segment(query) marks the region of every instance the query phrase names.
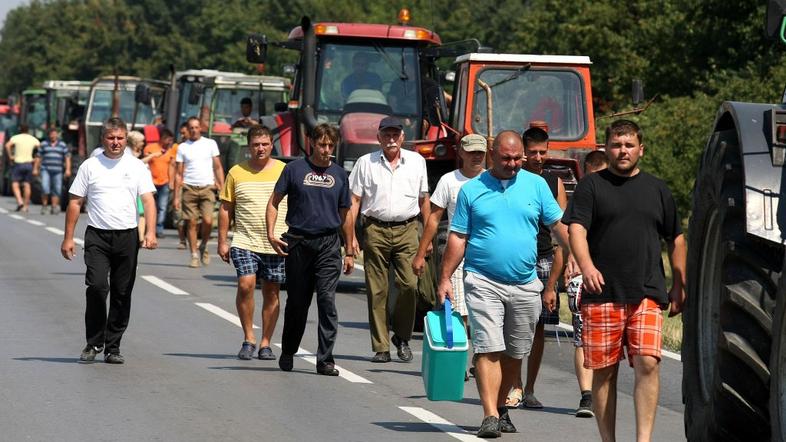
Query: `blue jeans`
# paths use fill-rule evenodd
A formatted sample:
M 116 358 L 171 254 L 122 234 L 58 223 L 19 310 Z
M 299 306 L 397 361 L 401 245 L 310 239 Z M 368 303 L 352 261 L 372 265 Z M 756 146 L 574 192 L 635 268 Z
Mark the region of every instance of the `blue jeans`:
M 50 170 L 42 167 L 40 171 L 42 192 L 42 195 L 50 195 L 58 197 L 58 198 L 62 196 L 63 171 Z
M 156 190 L 155 201 L 156 199 L 157 218 L 156 231 L 157 235 L 163 234 L 164 228 L 164 223 L 168 207 L 170 191 L 168 184 L 155 185 Z

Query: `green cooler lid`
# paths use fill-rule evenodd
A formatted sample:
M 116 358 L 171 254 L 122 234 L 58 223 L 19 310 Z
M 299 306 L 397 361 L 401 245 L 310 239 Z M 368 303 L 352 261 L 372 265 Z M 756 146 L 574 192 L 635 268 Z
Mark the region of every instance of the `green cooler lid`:
M 444 311 L 429 311 L 425 318 L 425 322 L 424 333 L 426 337 L 426 342 L 432 349 L 447 350 L 445 337 L 446 331 L 444 316 Z M 454 347 L 448 350 L 462 351 L 468 349 L 468 341 L 462 318 L 457 312 L 453 312 L 452 316 L 453 340 Z

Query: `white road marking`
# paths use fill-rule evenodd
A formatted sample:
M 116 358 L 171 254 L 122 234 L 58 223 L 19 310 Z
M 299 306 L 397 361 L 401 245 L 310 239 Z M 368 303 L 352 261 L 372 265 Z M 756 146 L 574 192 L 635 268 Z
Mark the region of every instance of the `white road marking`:
M 226 320 L 239 327 L 243 327 L 242 326 L 239 319 L 237 316 L 222 309 L 221 308 L 209 303 L 199 303 L 199 302 L 194 305 L 196 305 L 221 318 Z M 258 329 L 260 328 L 254 324 L 253 329 Z
M 419 407 L 411 407 L 399 406 L 398 408 L 406 412 L 437 429 L 456 439 L 463 441 L 474 441 L 479 439 L 476 436 L 468 432 L 462 428 L 427 410 Z
M 42 226 L 46 225 L 44 223 L 37 220 L 31 219 L 27 219 L 27 222 L 35 226 Z
M 82 246 L 84 246 L 84 240 L 83 240 L 79 238 L 74 238 L 74 242 L 79 245 Z
M 374 383 L 341 367 L 335 364 L 335 368 L 339 370 L 339 376 L 350 382 L 355 383 L 373 384 Z M 294 356 L 298 357 L 311 364 L 316 366 L 316 358 L 315 354 L 309 352 L 301 347 L 299 347 L 297 352 Z M 276 343 L 275 346 L 281 348 L 281 344 Z
M 664 349 L 661 349 L 662 356 L 664 356 L 681 362 L 681 355 Z M 562 323 L 558 323 L 557 327 L 570 332 L 574 331 L 573 327 L 570 325 Z
M 21 220 L 22 220 L 25 218 L 21 216 L 16 214 L 12 214 L 8 216 L 14 219 Z
M 142 275 L 141 278 L 154 285 L 172 294 L 177 295 L 188 295 L 190 294 L 170 284 L 155 276 L 151 275 Z
M 361 271 L 365 271 L 364 266 L 361 264 L 355 263 L 354 266 L 354 268 L 359 270 Z
M 3 208 L 0 208 L 0 214 L 7 214 L 8 212 L 8 210 Z
M 64 233 L 64 231 L 56 228 L 54 227 L 46 227 L 45 230 L 46 230 L 57 235 L 63 235 Z

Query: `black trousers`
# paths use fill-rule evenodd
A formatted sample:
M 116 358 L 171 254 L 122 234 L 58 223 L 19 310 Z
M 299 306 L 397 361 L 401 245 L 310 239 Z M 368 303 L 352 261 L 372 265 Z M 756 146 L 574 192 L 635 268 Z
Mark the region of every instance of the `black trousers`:
M 335 303 L 335 294 L 342 267 L 339 234 L 334 234 L 313 238 L 286 234 L 285 239 L 288 244 L 288 255 L 286 259 L 286 276 L 287 298 L 285 310 L 282 343 L 282 352 L 289 355 L 296 354 L 305 330 L 309 308 L 315 291 L 318 311 L 318 349 L 316 357 L 318 367 L 334 363 L 332 351 L 336 340 L 338 321 Z
M 87 269 L 85 279 L 86 287 L 86 303 L 85 320 L 87 344 L 105 348 L 106 353 L 119 353 L 120 341 L 129 321 L 131 305 L 131 294 L 135 281 L 139 243 L 137 229 L 119 230 L 103 230 L 88 226 L 85 235 L 85 243 L 84 258 Z M 110 295 L 108 316 L 106 304 L 107 295 Z

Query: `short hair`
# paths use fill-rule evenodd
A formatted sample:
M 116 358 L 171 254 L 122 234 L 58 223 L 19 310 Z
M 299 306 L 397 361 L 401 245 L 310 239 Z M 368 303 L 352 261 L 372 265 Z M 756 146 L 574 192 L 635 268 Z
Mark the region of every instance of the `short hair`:
M 47 133 L 55 132 L 59 132 L 59 129 L 55 126 L 51 126 L 47 131 Z
M 267 136 L 272 144 L 273 140 L 272 131 L 267 127 L 263 125 L 254 125 L 249 128 L 247 134 L 247 141 L 250 146 L 252 138 L 256 138 L 262 136 Z
M 144 146 L 145 138 L 144 136 L 141 132 L 137 131 L 131 131 L 127 133 L 127 137 L 129 145 L 133 148 L 138 144 L 136 143 L 140 143 Z
M 161 128 L 159 131 L 159 139 L 164 139 L 162 138 L 169 137 L 174 138 L 174 134 L 167 128 Z
M 118 130 L 118 129 L 122 130 L 126 135 L 128 132 L 127 125 L 121 118 L 117 117 L 111 117 L 105 121 L 102 127 L 101 135 L 102 139 L 106 133 L 113 130 Z
M 245 97 L 241 99 L 240 104 L 243 105 L 245 104 L 252 105 L 253 103 L 250 97 Z
M 595 150 L 590 152 L 585 156 L 584 161 L 583 170 L 586 175 L 588 168 L 592 167 L 593 169 L 597 169 L 608 164 L 608 160 L 604 151 L 599 150 Z
M 605 143 L 607 146 L 609 139 L 613 136 L 635 134 L 640 144 L 643 142 L 643 134 L 640 127 L 633 121 L 625 119 L 621 119 L 613 122 L 606 128 L 605 139 Z
M 29 128 L 28 124 L 24 123 L 21 123 L 19 126 L 19 131 L 20 133 L 24 133 L 28 132 Z
M 327 123 L 321 123 L 315 127 L 312 131 L 310 135 L 311 140 L 315 142 L 320 140 L 325 137 L 326 137 L 336 145 L 339 143 L 339 139 L 340 137 L 338 129 L 334 126 Z
M 180 125 L 180 129 L 186 128 L 187 130 L 188 128 L 188 120 L 184 122 Z
M 525 147 L 527 147 L 533 144 L 539 144 L 548 142 L 549 138 L 548 133 L 540 127 L 531 127 L 522 133 L 522 140 Z
M 200 129 L 201 127 L 201 121 L 199 117 L 195 116 L 191 116 L 187 119 L 186 124 L 188 128 L 188 123 L 193 120 L 199 122 L 200 124 Z

